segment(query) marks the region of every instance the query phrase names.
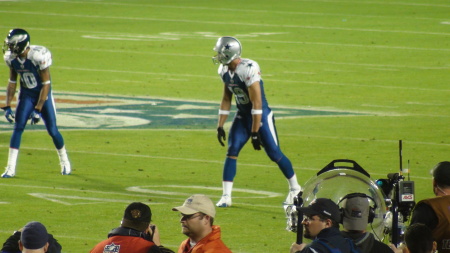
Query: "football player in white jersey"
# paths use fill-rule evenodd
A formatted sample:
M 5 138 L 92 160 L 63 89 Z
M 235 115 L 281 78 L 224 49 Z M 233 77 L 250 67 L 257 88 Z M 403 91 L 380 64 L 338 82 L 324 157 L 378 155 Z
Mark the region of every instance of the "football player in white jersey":
M 219 207 L 227 207 L 232 205 L 232 195 L 233 181 L 236 174 L 237 164 L 237 160 L 239 153 L 250 137 L 254 150 L 261 150 L 262 147 L 271 160 L 276 163 L 288 181 L 289 187 L 289 192 L 285 202 L 286 205 L 293 204 L 294 197 L 302 190 L 297 181 L 297 178 L 290 161 L 282 152 L 280 148 L 276 130 L 274 117 L 273 113 L 269 107 L 265 96 L 263 83 L 258 63 L 252 60 L 241 58 L 242 47 L 240 42 L 235 37 L 220 37 L 213 49 L 216 53 L 212 60 L 216 63 L 220 63 L 218 72 L 224 85 L 223 96 L 220 106 L 219 113 L 217 133 L 218 140 L 222 146 L 226 146 L 222 142 L 226 140 L 226 135 L 223 127 L 230 113 L 232 96 L 234 95 L 237 109 L 232 125 L 229 132 L 227 158 L 226 156 L 223 172 L 223 195 L 216 205 Z
M 2 108 L 5 112 L 5 117 L 10 123 L 14 123 L 14 130 L 10 142 L 10 146 L 7 165 L 5 171 L 1 176 L 3 178 L 10 178 L 15 176 L 16 172 L 16 166 L 22 135 L 28 120 L 30 119 L 32 125 L 38 123 L 42 117 L 47 130 L 53 141 L 58 153 L 61 167 L 61 175 L 67 175 L 71 174 L 71 166 L 66 151 L 63 138 L 57 127 L 56 120 L 56 113 L 53 96 L 51 90 L 51 80 L 49 67 L 52 65 L 52 59 L 50 51 L 46 47 L 30 45 L 30 35 L 24 29 L 11 29 L 6 37 L 3 49 L 5 62 L 9 68 L 9 78 L 6 93 L 6 105 Z M 11 104 L 16 92 L 18 77 L 20 74 L 20 91 L 17 101 L 16 114 L 12 111 Z

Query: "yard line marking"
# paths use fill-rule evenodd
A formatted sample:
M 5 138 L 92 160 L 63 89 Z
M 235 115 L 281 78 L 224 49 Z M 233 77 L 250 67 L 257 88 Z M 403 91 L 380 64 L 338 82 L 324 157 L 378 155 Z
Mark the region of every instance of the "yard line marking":
M 28 195 L 38 198 L 44 199 L 53 202 L 65 205 L 84 205 L 89 204 L 110 203 L 130 203 L 130 200 L 110 199 L 105 198 L 83 197 L 78 196 L 62 195 L 53 194 L 41 193 L 28 193 Z M 73 203 L 61 200 L 59 199 L 80 200 L 86 200 L 90 202 L 81 202 Z M 164 203 L 156 202 L 151 202 L 152 205 L 158 204 L 162 204 Z
M 390 16 L 374 15 L 361 15 L 355 14 L 337 13 L 329 13 L 307 12 L 285 11 L 279 11 L 271 9 L 267 10 L 245 9 L 219 8 L 196 6 L 172 6 L 168 5 L 146 4 L 117 3 L 103 2 L 96 2 L 76 1 L 72 1 L 52 0 L 47 0 L 47 2 L 58 2 L 78 4 L 96 4 L 124 6 L 137 7 L 146 7 L 165 8 L 186 10 L 187 9 L 206 10 L 210 10 L 220 12 L 225 12 L 223 11 L 232 12 L 259 13 L 265 13 L 278 14 L 289 15 L 287 14 L 296 15 L 303 15 L 326 16 L 337 16 L 369 18 L 385 18 Z M 447 5 L 417 4 L 413 3 L 399 2 L 395 3 L 377 2 L 351 2 L 357 4 L 378 4 L 385 5 L 383 4 L 398 5 L 422 6 L 439 7 L 450 7 Z M 410 19 L 439 20 L 438 18 L 418 17 L 404 17 Z M 316 0 L 311 2 L 317 2 Z M 339 1 L 340 4 L 343 1 Z
M 411 3 L 409 2 L 386 2 L 368 1 L 364 1 L 366 2 L 360 1 L 353 1 L 333 0 L 299 0 L 297 1 L 304 2 L 323 2 L 342 3 L 348 3 L 359 4 L 386 5 L 386 4 L 391 5 L 398 5 L 415 6 L 419 6 L 438 7 L 445 7 L 449 9 L 450 5 L 440 4 Z
M 121 153 L 101 152 L 82 151 L 76 150 L 71 149 L 70 152 L 91 155 L 117 156 L 126 157 L 133 157 L 153 159 L 170 160 L 175 160 L 191 162 L 195 162 L 217 164 L 223 165 L 223 161 L 200 159 L 196 159 L 176 157 L 171 157 L 153 156 L 147 155 L 125 154 Z M 327 136 L 317 136 L 294 134 L 288 134 L 291 136 L 302 136 L 318 138 L 341 139 L 353 140 L 360 141 L 365 139 L 359 138 L 352 138 L 348 137 L 346 138 Z M 248 166 L 259 167 L 268 168 L 266 167 L 278 168 L 278 165 L 268 164 L 258 164 L 240 163 L 241 166 Z M 408 141 L 408 143 L 427 145 L 439 145 L 450 146 L 450 144 L 438 143 L 414 142 Z M 28 150 L 34 150 L 54 152 L 54 149 L 44 148 L 35 148 L 21 147 L 21 149 Z M 297 172 L 305 170 L 318 172 L 321 168 L 309 168 L 303 167 L 301 168 L 296 168 Z M 398 143 L 398 140 L 394 141 L 386 140 L 369 140 L 372 141 L 395 143 Z M 382 178 L 386 177 L 386 174 L 377 173 L 373 173 L 369 172 L 369 174 L 374 175 L 378 175 L 382 176 Z M 428 177 L 413 176 L 414 178 L 423 179 L 431 179 Z M 77 191 L 97 192 L 101 191 L 79 190 Z M 9 145 L 0 145 L 0 147 L 9 147 Z M 67 189 L 65 188 L 54 188 L 57 189 Z M 179 131 L 179 129 L 174 129 L 174 131 Z M 53 187 L 44 187 L 49 188 L 53 189 Z M 140 194 L 135 196 L 141 196 Z M 0 184 L 1 185 L 7 185 L 5 184 Z M 123 194 L 126 195 L 131 195 L 129 194 Z
M 280 61 L 278 62 L 290 62 L 307 63 L 322 64 L 343 65 L 376 68 L 386 68 L 390 69 L 394 68 L 418 69 L 422 69 L 426 70 L 430 69 L 434 69 L 438 70 L 443 69 L 450 69 L 450 66 L 436 67 L 413 66 L 407 65 L 389 65 L 383 64 L 361 63 L 342 62 L 326 61 L 305 60 L 289 59 L 266 58 L 262 57 L 255 57 L 255 60 Z M 167 53 L 151 52 L 149 51 L 145 52 L 141 52 L 122 50 L 95 49 L 77 48 L 57 47 L 53 47 L 54 49 L 71 50 L 76 50 L 94 52 L 104 52 L 136 54 L 160 55 L 165 56 L 170 56 L 193 57 L 200 57 L 204 58 L 211 57 L 211 55 L 195 55 L 176 53 Z
M 58 16 L 80 18 L 103 19 L 125 20 L 144 21 L 168 22 L 181 23 L 211 24 L 218 25 L 226 25 L 262 27 L 283 28 L 297 28 L 310 29 L 333 30 L 350 31 L 386 33 L 393 33 L 414 34 L 427 35 L 446 36 L 450 35 L 450 33 L 432 32 L 411 31 L 393 30 L 370 29 L 358 28 L 337 27 L 315 26 L 302 25 L 276 24 L 245 23 L 235 22 L 206 21 L 182 19 L 165 19 L 142 17 L 124 17 L 110 16 L 92 15 L 70 14 L 66 14 L 43 12 L 17 11 L 0 11 L 0 13 L 17 14 L 44 16 Z
M 167 76 L 190 77 L 200 78 L 205 79 L 205 78 L 217 80 L 217 76 L 213 75 L 205 75 L 183 74 L 179 74 L 159 72 L 133 71 L 124 70 L 102 69 L 84 68 L 61 66 L 56 66 L 52 67 L 57 69 L 74 70 L 80 71 L 99 72 L 108 72 L 132 74 L 148 75 Z M 327 82 L 309 81 L 297 80 L 295 81 L 280 79 L 262 78 L 266 80 L 283 83 L 283 82 L 294 83 L 299 83 L 317 84 L 335 86 L 342 86 L 365 87 L 372 87 L 390 89 L 414 90 L 429 91 L 433 91 L 446 92 L 450 91 L 450 89 L 436 89 L 430 88 L 408 87 L 387 86 L 381 85 L 353 84 L 347 83 L 337 83 Z

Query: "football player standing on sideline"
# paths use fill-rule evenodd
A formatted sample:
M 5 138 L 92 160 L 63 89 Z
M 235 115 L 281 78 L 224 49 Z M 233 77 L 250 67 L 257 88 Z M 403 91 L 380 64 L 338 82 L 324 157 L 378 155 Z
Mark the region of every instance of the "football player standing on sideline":
M 232 193 L 233 181 L 236 174 L 237 164 L 237 160 L 239 153 L 250 137 L 254 150 L 261 150 L 262 146 L 270 159 L 276 163 L 288 181 L 289 185 L 289 192 L 284 204 L 293 204 L 294 197 L 302 190 L 297 181 L 297 178 L 290 161 L 282 152 L 280 148 L 276 130 L 274 116 L 265 97 L 263 83 L 261 76 L 259 65 L 253 60 L 241 58 L 242 45 L 235 37 L 220 37 L 213 50 L 217 53 L 213 60 L 216 64 L 220 63 L 218 72 L 224 84 L 223 97 L 220 106 L 217 132 L 217 136 L 220 143 L 223 147 L 226 139 L 226 135 L 223 127 L 230 113 L 232 96 L 234 94 L 236 102 L 237 110 L 231 127 L 229 132 L 227 156 L 225 161 L 223 173 L 223 194 L 221 199 L 216 205 L 219 207 L 227 207 L 232 205 L 231 197 Z
M 56 123 L 56 113 L 51 88 L 51 80 L 49 67 L 52 63 L 51 53 L 47 48 L 40 46 L 30 45 L 30 35 L 24 29 L 12 29 L 6 37 L 3 50 L 4 54 L 4 59 L 10 70 L 9 80 L 6 92 L 6 106 L 2 107 L 5 112 L 6 119 L 12 124 L 15 120 L 14 130 L 10 142 L 10 146 L 8 160 L 5 172 L 0 176 L 4 178 L 10 178 L 15 176 L 17 159 L 22 135 L 29 118 L 32 125 L 38 123 L 42 118 L 49 134 L 52 138 L 60 159 L 61 171 L 62 175 L 69 175 L 71 172 L 71 166 L 66 151 L 63 138 L 58 129 Z M 18 74 L 20 77 L 20 89 L 15 117 L 11 108 L 11 104 L 16 92 Z

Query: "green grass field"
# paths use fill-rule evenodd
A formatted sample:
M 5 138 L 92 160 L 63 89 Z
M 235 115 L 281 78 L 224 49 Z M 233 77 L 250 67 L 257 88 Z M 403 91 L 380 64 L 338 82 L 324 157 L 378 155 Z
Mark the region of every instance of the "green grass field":
M 193 193 L 205 193 L 216 202 L 221 194 L 222 165 L 227 151 L 217 143 L 215 131 L 218 105 L 222 94 L 222 85 L 211 59 L 215 42 L 219 36 L 236 36 L 243 44 L 243 57 L 256 60 L 261 66 L 267 97 L 277 116 L 277 127 L 282 149 L 291 160 L 302 185 L 333 159 L 353 159 L 377 179 L 399 170 L 398 140 L 403 140 L 403 165 L 410 161 L 411 179 L 416 183 L 416 199 L 432 197 L 430 169 L 438 162 L 450 159 L 450 33 L 449 2 L 444 0 L 429 1 L 309 0 L 220 2 L 216 1 L 72 0 L 31 1 L 0 1 L 0 39 L 13 27 L 23 28 L 30 32 L 32 44 L 47 46 L 53 54 L 52 78 L 60 125 L 74 170 L 72 176 L 60 176 L 56 151 L 43 126 L 29 126 L 23 135 L 16 178 L 0 180 L 0 198 L 1 216 L 0 241 L 31 220 L 42 221 L 62 245 L 65 253 L 87 252 L 113 228 L 119 226 L 125 206 L 134 201 L 146 202 L 152 207 L 154 223 L 160 227 L 162 243 L 175 251 L 185 237 L 181 232 L 177 213 L 170 210 Z M 287 193 L 287 183 L 278 169 L 262 151 L 257 152 L 248 144 L 240 155 L 232 208 L 218 210 L 216 223 L 221 226 L 223 239 L 233 252 L 287 252 L 296 235 L 285 230 L 286 219 L 281 205 Z M 5 166 L 12 128 L 2 117 L 0 125 L 0 166 Z M 0 78 L 4 82 L 0 97 L 3 104 L 9 69 L 4 65 Z

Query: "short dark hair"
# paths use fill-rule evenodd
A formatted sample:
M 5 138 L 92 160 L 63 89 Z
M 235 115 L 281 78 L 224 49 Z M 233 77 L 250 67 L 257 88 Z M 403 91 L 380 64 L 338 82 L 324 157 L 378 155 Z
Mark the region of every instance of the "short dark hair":
M 408 249 L 410 253 L 424 253 L 431 252 L 433 245 L 434 240 L 432 236 L 432 232 L 430 228 L 423 224 L 419 223 L 416 223 L 411 225 L 406 229 L 405 234 L 405 242 Z
M 437 185 L 444 188 L 450 187 L 450 162 L 448 161 L 444 161 L 439 163 L 433 168 L 433 177 Z
M 339 230 L 339 221 L 336 221 L 334 220 L 330 217 L 325 215 L 319 214 L 315 215 L 318 216 L 320 220 L 324 222 L 328 219 L 330 219 L 332 222 L 332 227 L 338 228 Z

